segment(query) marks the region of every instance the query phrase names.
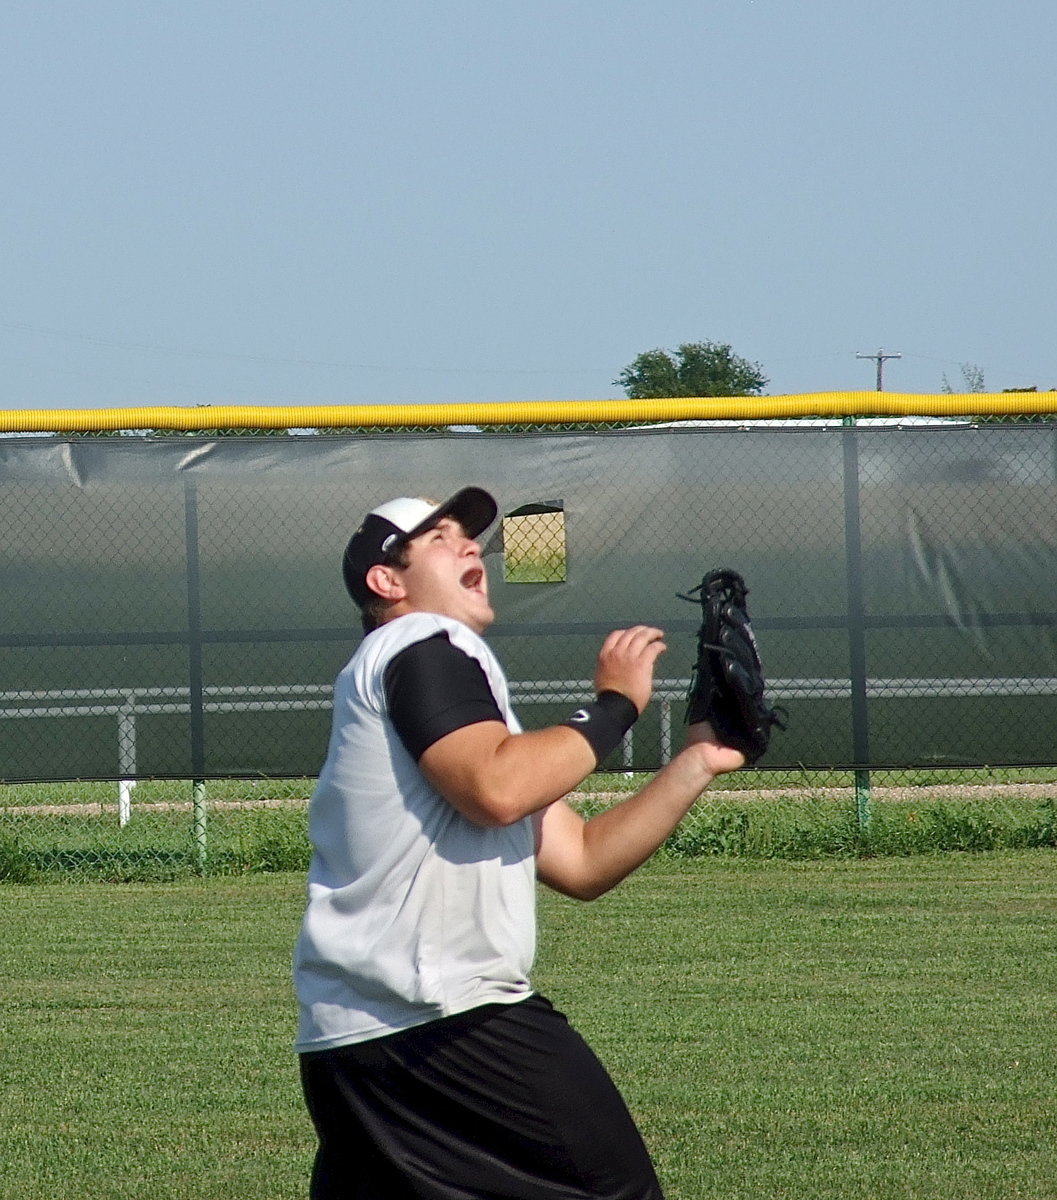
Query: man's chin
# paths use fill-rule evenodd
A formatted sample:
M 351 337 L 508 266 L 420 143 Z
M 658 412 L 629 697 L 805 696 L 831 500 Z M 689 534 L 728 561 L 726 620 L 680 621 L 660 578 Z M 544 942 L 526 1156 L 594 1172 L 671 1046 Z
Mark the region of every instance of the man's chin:
M 485 632 L 495 620 L 495 613 L 488 601 L 484 599 L 480 604 L 474 606 L 473 611 L 467 616 L 466 623 L 479 634 Z

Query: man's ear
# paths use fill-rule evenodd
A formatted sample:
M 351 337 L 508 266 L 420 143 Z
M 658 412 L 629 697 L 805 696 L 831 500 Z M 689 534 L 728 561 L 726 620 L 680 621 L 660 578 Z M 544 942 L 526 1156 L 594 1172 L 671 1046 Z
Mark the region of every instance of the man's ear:
M 376 564 L 369 568 L 365 576 L 365 581 L 367 585 L 374 593 L 391 602 L 395 602 L 404 598 L 406 592 L 399 574 L 393 567 L 383 564 Z

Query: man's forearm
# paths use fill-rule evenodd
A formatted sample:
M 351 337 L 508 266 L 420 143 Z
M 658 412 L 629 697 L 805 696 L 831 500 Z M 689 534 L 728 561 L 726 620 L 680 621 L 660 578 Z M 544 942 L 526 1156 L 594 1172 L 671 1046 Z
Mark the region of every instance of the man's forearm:
M 662 845 L 715 777 L 702 763 L 701 756 L 692 751 L 684 751 L 658 772 L 643 789 L 626 800 L 587 821 L 584 828 L 584 854 L 602 892 L 613 887 L 644 862 Z
M 539 879 L 554 889 L 579 899 L 592 900 L 618 884 L 656 851 L 719 772 L 737 768 L 741 756 L 722 747 L 690 746 L 659 772 L 639 793 L 585 822 L 565 801 L 554 804 L 543 815 L 537 861 Z

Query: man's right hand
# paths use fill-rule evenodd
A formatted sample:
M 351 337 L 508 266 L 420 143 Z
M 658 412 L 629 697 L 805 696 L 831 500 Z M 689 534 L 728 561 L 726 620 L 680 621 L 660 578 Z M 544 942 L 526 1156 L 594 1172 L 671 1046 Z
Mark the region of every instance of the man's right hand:
M 594 682 L 597 693 L 607 690 L 620 692 L 631 700 L 641 714 L 652 695 L 654 667 L 657 659 L 667 649 L 662 631 L 658 628 L 639 625 L 626 629 L 615 630 L 608 635 L 599 653 Z

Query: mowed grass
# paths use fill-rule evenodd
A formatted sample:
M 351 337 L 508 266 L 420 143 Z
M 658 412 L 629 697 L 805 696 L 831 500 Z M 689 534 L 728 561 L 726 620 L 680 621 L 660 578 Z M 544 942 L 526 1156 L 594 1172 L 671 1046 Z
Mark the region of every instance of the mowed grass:
M 588 906 L 543 892 L 537 985 L 567 1012 L 608 1064 L 642 1126 L 671 1200 L 964 1198 L 1057 1197 L 1057 856 L 1049 849 L 882 859 L 799 862 L 719 859 L 656 860 L 608 896 Z M 0 1197 L 192 1200 L 304 1197 L 314 1141 L 298 1092 L 289 962 L 305 886 L 299 874 L 273 874 L 152 884 L 40 884 L 0 886 L 7 917 L 0 962 L 5 982 L 0 1001 Z
M 557 992 L 622 1083 L 655 1153 L 671 1198 L 862 1198 L 1057 1197 L 1057 857 L 1042 851 L 834 863 L 687 863 L 644 872 L 619 891 L 561 921 L 552 921 L 538 983 Z M 569 907 L 557 897 L 547 902 L 547 914 Z

